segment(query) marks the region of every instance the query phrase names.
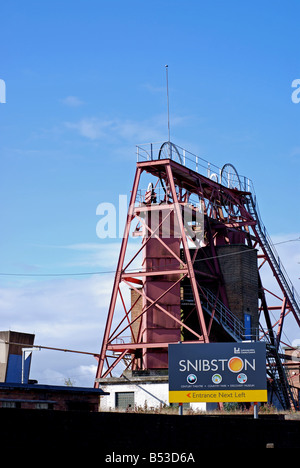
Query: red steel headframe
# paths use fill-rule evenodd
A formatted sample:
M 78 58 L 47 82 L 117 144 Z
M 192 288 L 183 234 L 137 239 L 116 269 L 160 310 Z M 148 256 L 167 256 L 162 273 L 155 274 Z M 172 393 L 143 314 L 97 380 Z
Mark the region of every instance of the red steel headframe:
M 173 170 L 173 166 L 178 164 L 171 160 L 156 160 L 137 163 L 124 234 L 122 241 L 108 314 L 97 371 L 96 379 L 110 375 L 113 368 L 127 355 L 138 349 L 151 348 L 167 348 L 170 342 L 148 343 L 133 340 L 131 335 L 131 341 L 127 343 L 116 343 L 117 338 L 126 330 L 130 330 L 133 323 L 146 313 L 149 308 L 155 306 L 163 313 L 167 315 L 177 322 L 178 326 L 186 328 L 197 340 L 208 343 L 209 339 L 202 309 L 194 268 L 188 243 L 188 233 L 182 217 L 182 204 L 179 200 L 176 189 Z M 173 264 L 170 270 L 157 271 L 127 272 L 126 269 L 139 252 L 137 252 L 124 268 L 124 263 L 131 225 L 134 219 L 140 222 L 139 211 L 136 207 L 136 201 L 141 175 L 143 171 L 151 172 L 157 175 L 163 173 L 168 185 L 173 202 L 168 204 L 169 212 L 173 211 L 177 221 L 184 253 L 185 263 L 181 258 L 177 258 L 179 265 L 175 268 Z M 184 276 L 190 279 L 200 326 L 201 334 L 193 330 L 182 321 L 174 316 L 160 304 L 160 299 L 169 291 L 167 290 L 154 300 L 146 296 L 142 290 L 136 288 L 135 284 L 142 285 L 140 278 L 151 276 L 160 275 L 177 275 L 179 283 Z M 131 320 L 130 315 L 132 307 L 127 310 L 119 288 L 122 281 L 134 289 L 150 303 L 139 316 Z M 112 332 L 112 327 L 117 298 L 119 296 L 124 307 L 125 315 Z M 159 239 L 166 249 L 170 250 L 161 237 L 146 224 L 146 228 L 151 232 L 139 251 L 143 248 L 149 239 L 154 238 Z M 118 353 L 112 364 L 108 365 L 108 352 Z M 125 319 L 127 324 L 120 329 Z M 175 253 L 171 252 L 175 258 L 177 257 Z M 103 371 L 106 363 L 107 369 Z M 177 283 L 173 283 L 170 289 Z
M 145 340 L 142 330 L 146 315 L 153 309 L 176 327 L 180 337 L 180 330 L 185 330 L 190 340 L 206 343 L 211 341 L 211 330 L 214 317 L 216 303 L 219 298 L 224 306 L 228 308 L 228 301 L 217 253 L 216 246 L 231 243 L 230 236 L 235 236 L 252 250 L 258 249 L 258 259 L 262 259 L 262 263 L 257 267 L 260 304 L 257 313 L 265 319 L 266 329 L 261 328 L 262 338 L 266 338 L 277 351 L 274 356 L 277 360 L 285 318 L 288 313 L 292 312 L 298 326 L 300 326 L 299 304 L 294 299 L 294 293 L 276 261 L 270 240 L 266 236 L 265 232 L 250 191 L 245 187 L 228 187 L 220 180 L 205 176 L 169 158 L 138 162 L 136 168 L 124 232 L 121 245 L 95 381 L 95 387 L 99 386 L 99 379 L 111 376 L 113 371 L 120 362 L 124 361 L 127 368 L 137 369 L 137 353 L 151 353 L 151 350 L 166 350 L 171 342 L 167 335 L 161 334 L 164 339 L 153 339 Z M 198 322 L 196 327 L 165 304 L 167 295 L 178 293 L 178 285 L 188 281 L 193 297 Z M 184 220 L 183 212 L 188 206 L 194 218 L 201 205 L 203 210 L 206 236 L 210 251 L 210 258 L 202 258 L 208 267 L 204 271 L 197 267 L 197 254 L 200 250 L 203 256 L 207 255 L 191 228 Z M 132 264 L 139 254 L 146 250 L 154 238 L 169 256 L 169 268 L 150 268 L 146 261 L 138 271 L 132 271 Z M 139 192 L 142 174 L 149 174 L 163 185 L 166 195 L 163 203 L 149 203 L 147 198 L 139 199 Z M 173 248 L 160 233 L 164 220 L 173 217 L 180 240 L 181 254 Z M 134 222 L 143 226 L 142 244 L 136 248 L 135 253 L 125 262 L 131 227 Z M 261 268 L 264 264 L 268 264 L 282 293 L 282 298 L 264 288 L 260 272 Z M 203 299 L 207 295 L 202 285 L 211 279 L 217 287 L 211 305 L 212 314 L 209 321 L 203 307 Z M 150 296 L 145 286 L 149 280 L 160 281 L 160 277 L 165 279 L 165 289 L 160 291 L 156 297 Z M 136 294 L 134 302 L 127 306 L 121 290 L 122 283 L 130 287 Z M 149 221 L 149 213 L 154 214 L 155 209 L 160 211 L 160 222 L 154 226 Z M 268 292 L 279 301 L 279 305 L 269 306 L 266 299 Z M 138 300 L 142 300 L 142 306 L 137 315 L 132 312 Z M 116 309 L 118 300 L 124 313 L 121 318 L 117 318 Z M 279 318 L 272 324 L 271 311 L 279 311 Z M 190 201 L 190 195 L 195 197 L 197 207 Z M 165 278 L 173 278 L 168 283 Z M 194 250 L 189 249 L 192 242 Z M 205 274 L 205 282 L 201 281 Z

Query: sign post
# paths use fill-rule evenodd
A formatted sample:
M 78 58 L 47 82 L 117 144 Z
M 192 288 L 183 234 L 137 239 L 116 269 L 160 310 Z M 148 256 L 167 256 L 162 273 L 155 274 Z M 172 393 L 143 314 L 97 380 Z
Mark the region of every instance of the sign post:
M 267 402 L 266 353 L 265 343 L 259 342 L 241 342 L 233 343 L 182 343 L 169 345 L 169 403 L 218 402 Z

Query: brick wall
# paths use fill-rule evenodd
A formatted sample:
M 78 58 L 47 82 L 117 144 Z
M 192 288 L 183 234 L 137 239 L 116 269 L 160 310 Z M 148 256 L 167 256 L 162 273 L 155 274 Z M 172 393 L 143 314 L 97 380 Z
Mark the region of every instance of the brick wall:
M 131 304 L 132 308 L 131 313 L 131 318 L 132 320 L 139 315 L 142 311 L 142 297 L 138 292 L 133 289 L 131 289 Z M 135 340 L 137 338 L 140 324 L 141 318 L 138 318 L 132 325 L 132 332 L 134 336 Z
M 66 387 L 35 385 L 27 385 L 9 384 L 4 387 L 3 383 L 0 387 L 0 407 L 12 407 L 24 409 L 49 409 L 65 411 L 68 410 L 83 410 L 95 412 L 99 411 L 101 390 L 87 389 L 80 389 L 76 387 Z
M 220 266 L 225 282 L 225 286 L 230 308 L 237 318 L 244 322 L 244 314 L 250 314 L 252 318 L 252 328 L 258 328 L 258 284 L 257 261 L 257 252 L 245 245 L 240 245 L 233 245 L 217 246 L 217 252 L 219 259 Z

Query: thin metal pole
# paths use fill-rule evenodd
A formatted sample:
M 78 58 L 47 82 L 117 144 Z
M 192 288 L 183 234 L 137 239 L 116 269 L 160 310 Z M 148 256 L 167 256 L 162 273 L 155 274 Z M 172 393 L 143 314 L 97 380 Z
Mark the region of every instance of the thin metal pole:
M 22 365 L 21 380 L 22 385 L 24 382 L 24 368 L 25 354 L 25 350 L 22 350 Z
M 256 402 L 254 402 L 254 419 L 258 419 L 258 403 Z
M 168 81 L 168 65 L 165 65 L 166 71 L 166 78 L 167 94 L 167 101 L 168 117 L 168 140 L 170 143 L 170 126 L 169 109 L 169 98 Z
M 87 352 L 83 351 L 67 349 L 63 348 L 52 347 L 39 345 L 33 345 L 22 343 L 18 343 L 14 342 L 4 341 L 5 344 L 9 344 L 11 345 L 24 347 L 32 349 L 45 349 L 50 350 L 67 352 L 83 354 L 90 355 L 96 357 L 101 355 L 98 353 Z M 30 349 L 26 350 L 29 351 L 29 350 Z

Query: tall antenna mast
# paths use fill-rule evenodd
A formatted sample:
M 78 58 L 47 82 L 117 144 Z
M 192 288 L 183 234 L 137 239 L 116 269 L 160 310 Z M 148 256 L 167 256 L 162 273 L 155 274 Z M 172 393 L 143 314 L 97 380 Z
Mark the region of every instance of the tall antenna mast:
M 168 140 L 170 143 L 170 126 L 169 109 L 169 99 L 168 82 L 168 65 L 165 65 L 166 71 L 166 77 L 167 93 L 167 100 L 168 116 Z

